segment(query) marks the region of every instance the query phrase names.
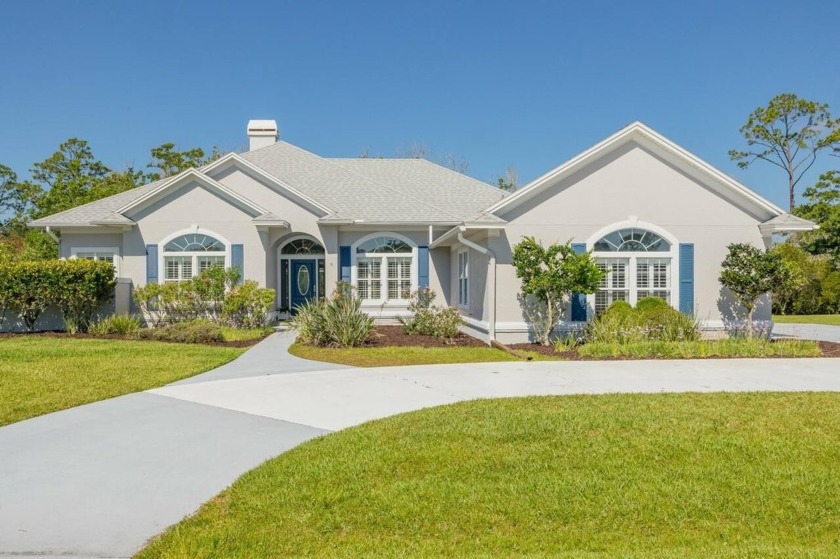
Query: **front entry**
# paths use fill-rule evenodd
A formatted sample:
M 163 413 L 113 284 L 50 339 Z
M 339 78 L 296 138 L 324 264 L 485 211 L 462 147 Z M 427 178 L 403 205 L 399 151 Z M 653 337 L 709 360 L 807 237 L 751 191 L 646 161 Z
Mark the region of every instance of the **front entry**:
M 290 309 L 294 314 L 295 308 L 317 297 L 316 278 L 316 260 L 306 260 L 296 259 L 290 261 L 291 265 L 290 282 Z

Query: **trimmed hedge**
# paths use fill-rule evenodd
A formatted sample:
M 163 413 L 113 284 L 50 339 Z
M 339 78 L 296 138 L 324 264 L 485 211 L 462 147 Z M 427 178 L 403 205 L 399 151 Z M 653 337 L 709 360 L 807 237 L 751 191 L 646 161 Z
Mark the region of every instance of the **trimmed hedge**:
M 61 311 L 67 330 L 72 333 L 86 329 L 94 312 L 113 297 L 115 282 L 114 268 L 110 263 L 72 259 L 68 260 L 24 261 L 0 264 L 0 317 L 5 317 L 7 312 L 15 313 L 21 319 L 28 330 L 33 331 L 40 315 L 53 304 Z

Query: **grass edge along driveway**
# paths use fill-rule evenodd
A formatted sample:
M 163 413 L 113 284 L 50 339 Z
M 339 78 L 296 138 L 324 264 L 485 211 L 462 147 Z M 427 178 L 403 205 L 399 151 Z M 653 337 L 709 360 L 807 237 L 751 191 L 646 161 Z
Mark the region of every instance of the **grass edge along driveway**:
M 37 416 L 109 398 L 161 386 L 214 368 L 230 361 L 244 352 L 246 348 L 236 348 L 201 345 L 103 339 L 84 339 L 18 336 L 0 339 L 0 420 L 0 426 Z
M 816 324 L 823 325 L 840 326 L 840 314 L 826 314 L 822 315 L 773 315 L 773 321 L 783 324 Z
M 676 558 L 681 557 L 834 557 L 840 541 L 836 528 L 840 520 L 840 451 L 835 436 L 840 430 L 840 393 L 712 393 L 539 397 L 471 401 L 413 412 L 369 423 L 310 441 L 250 471 L 192 516 L 172 527 L 137 555 L 141 558 L 327 556 L 332 557 L 398 556 L 403 557 L 503 557 L 507 556 Z

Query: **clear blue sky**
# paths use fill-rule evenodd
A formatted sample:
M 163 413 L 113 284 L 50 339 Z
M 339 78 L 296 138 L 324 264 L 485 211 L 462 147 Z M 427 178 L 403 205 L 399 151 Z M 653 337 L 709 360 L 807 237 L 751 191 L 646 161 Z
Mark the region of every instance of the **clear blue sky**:
M 276 118 L 283 139 L 325 156 L 355 156 L 366 149 L 388 156 L 414 142 L 424 143 L 433 153 L 457 153 L 470 163 L 469 174 L 489 182 L 513 165 L 523 182 L 531 180 L 637 118 L 781 205 L 786 201 L 785 178 L 766 164 L 743 172 L 727 159 L 727 149 L 743 145 L 738 132 L 748 113 L 778 93 L 791 92 L 828 103 L 840 114 L 840 72 L 838 68 L 840 1 L 825 1 L 599 2 L 202 2 L 102 1 L 68 2 L 4 2 L 0 26 L 0 161 L 25 176 L 32 162 L 47 158 L 68 136 L 87 139 L 98 157 L 113 168 L 147 163 L 149 148 L 171 140 L 183 148 L 218 145 L 227 151 L 245 146 L 245 125 L 250 118 Z M 822 168 L 840 167 L 840 159 L 824 157 Z

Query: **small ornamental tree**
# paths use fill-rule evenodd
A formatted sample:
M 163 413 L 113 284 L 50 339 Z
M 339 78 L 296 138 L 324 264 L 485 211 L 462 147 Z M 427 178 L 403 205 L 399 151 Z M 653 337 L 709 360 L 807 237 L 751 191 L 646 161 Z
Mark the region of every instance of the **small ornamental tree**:
M 544 345 L 550 345 L 550 336 L 555 326 L 559 323 L 564 300 L 572 293 L 592 294 L 597 290 L 603 274 L 591 257 L 590 253 L 576 253 L 571 247 L 569 242 L 562 244 L 553 244 L 545 247 L 533 237 L 528 236 L 514 246 L 512 257 L 517 276 L 522 282 L 522 294 L 524 299 L 531 298 L 538 306 L 537 312 L 527 313 L 539 341 Z
M 759 297 L 772 291 L 779 281 L 789 281 L 783 270 L 781 255 L 774 251 L 764 251 L 749 244 L 743 243 L 728 244 L 728 253 L 722 264 L 722 270 L 719 278 L 720 284 L 729 289 L 746 312 L 746 334 L 751 337 L 754 335 L 753 316 Z

